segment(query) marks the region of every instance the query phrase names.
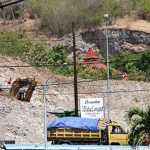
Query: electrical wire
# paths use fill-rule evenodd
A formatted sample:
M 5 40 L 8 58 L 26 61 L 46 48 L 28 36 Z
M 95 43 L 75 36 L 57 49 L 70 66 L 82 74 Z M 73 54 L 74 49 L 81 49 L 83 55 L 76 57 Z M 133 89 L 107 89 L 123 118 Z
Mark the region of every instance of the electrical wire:
M 110 40 L 117 40 L 117 41 L 124 40 L 124 39 L 129 39 L 130 41 L 131 39 L 136 39 L 138 41 L 139 39 L 137 38 L 144 39 L 144 38 L 150 38 L 150 36 L 141 37 L 140 35 L 139 37 L 117 37 L 117 38 L 114 38 L 112 37 L 111 39 L 110 37 L 108 38 L 110 42 Z M 86 38 L 83 38 L 83 41 L 98 41 L 101 40 L 101 41 L 106 41 L 106 39 L 105 38 L 96 38 L 94 39 L 94 38 L 91 39 L 91 38 L 88 38 L 86 39 Z M 128 42 L 128 41 L 124 41 L 124 42 Z M 137 39 L 138 39 L 138 40 Z
M 0 65 L 0 68 L 6 68 L 4 67 L 8 68 L 13 67 L 19 67 L 17 68 L 22 67 L 26 67 L 24 68 L 29 67 L 36 67 L 34 66 L 38 67 L 42 67 L 46 66 L 44 67 L 51 66 L 59 66 L 62 64 L 47 64 L 43 63 L 35 64 L 37 63 L 33 63 L 29 65 Z M 91 63 L 93 62 L 77 62 L 76 65 L 91 65 L 89 64 L 96 65 L 101 63 L 103 62 L 97 62 Z M 121 62 L 131 62 L 138 61 L 140 60 L 133 59 L 131 60 L 122 60 L 115 62 L 109 61 L 110 64 L 113 64 Z M 74 65 L 73 62 L 71 63 L 67 63 L 67 66 L 73 66 Z M 97 59 L 102 61 L 103 60 L 104 60 L 105 63 L 106 59 L 100 59 L 101 58 Z
M 47 84 L 47 87 L 50 86 L 67 85 L 74 85 L 74 81 L 69 81 L 71 82 L 67 82 L 55 83 L 52 82 Z M 97 82 L 101 80 L 106 80 L 106 78 L 104 79 L 105 78 L 101 79 L 93 80 L 86 81 L 82 80 L 77 82 L 77 84 L 84 83 L 88 83 Z M 38 85 L 34 88 L 37 89 L 42 89 L 37 87 L 43 87 L 43 84 L 36 84 Z M 93 87 L 96 86 L 100 86 L 96 84 L 91 84 L 90 87 L 93 86 Z M 115 82 L 114 84 L 110 84 L 110 86 L 116 85 Z M 106 85 L 101 83 L 101 84 L 99 85 L 104 86 Z M 7 85 L 2 85 L 1 83 L 1 87 L 3 87 Z M 26 84 L 21 84 L 19 84 L 23 86 L 24 85 L 26 86 Z M 9 88 L 0 88 L 3 89 L 11 89 Z M 132 76 L 135 77 L 136 77 L 136 75 Z M 117 81 L 121 81 L 119 80 L 114 80 Z M 114 81 L 113 79 L 115 78 L 111 79 Z M 129 82 L 128 85 L 130 84 Z M 132 81 L 134 81 L 133 79 Z M 131 84 L 133 84 L 132 82 Z
M 144 89 L 140 90 L 132 90 L 128 91 L 130 90 L 126 91 L 124 90 L 116 91 L 110 91 L 110 93 L 128 93 L 137 92 L 141 92 L 150 91 L 150 89 Z M 78 92 L 78 94 L 83 95 L 81 94 L 86 94 L 86 95 L 90 94 L 94 94 L 107 93 L 107 91 L 103 91 L 105 92 Z M 74 95 L 74 92 L 70 93 L 65 93 L 61 92 L 63 93 L 56 93 L 58 94 L 54 93 L 56 94 L 49 93 L 45 93 L 45 95 Z M 6 89 L 10 89 L 8 88 L 1 88 L 1 90 Z M 33 94 L 36 95 L 44 95 L 42 94 Z
M 6 3 L 6 1 L 5 2 L 2 2 L 0 3 L 0 7 L 2 9 L 5 7 L 9 6 L 14 4 L 16 4 L 25 0 L 16 0 L 17 1 L 9 2 L 9 3 Z M 8 2 L 8 1 L 7 2 Z M 5 3 L 6 3 L 6 4 Z
M 65 40 L 63 39 L 51 40 L 49 39 L 29 39 L 31 40 L 25 39 L 18 39 L 18 41 L 16 40 L 17 41 L 11 40 L 5 40 L 1 39 L 0 42 L 28 42 L 26 41 L 31 42 L 29 41 L 35 42 L 33 41 L 37 42 L 35 41 L 39 42 L 38 41 L 42 42 L 46 41 L 44 42 L 49 42 L 50 40 L 51 43 L 59 41 L 57 42 Z M 82 38 L 82 40 L 87 42 L 88 41 L 99 41 L 100 40 L 104 41 L 107 39 L 103 38 L 87 38 L 89 39 Z M 110 38 L 109 36 L 109 40 L 116 40 L 117 38 L 117 41 L 120 41 L 121 38 L 121 40 L 126 39 L 130 39 L 128 40 L 133 39 L 137 39 L 137 37 L 128 37 L 114 38 Z M 139 36 L 140 39 L 149 38 L 150 38 L 150 36 L 147 36 L 143 37 Z M 127 42 L 129 41 L 125 41 L 123 42 Z M 72 39 L 71 37 L 70 39 Z
M 83 79 L 77 81 L 78 85 L 80 83 L 82 83 L 97 82 L 102 80 L 106 80 L 108 78 L 102 78 L 98 79 L 91 79 L 87 80 Z M 64 85 L 69 85 L 67 84 L 73 85 L 74 84 L 73 80 L 72 82 L 63 82 L 59 83 L 61 82 L 58 83 L 54 82 L 56 83 L 50 82 L 46 85 L 48 86 L 51 85 L 52 86 L 61 85 L 59 84 Z M 139 74 L 141 75 L 137 74 L 130 74 L 129 77 L 131 78 L 141 76 L 146 76 L 150 75 L 150 72 L 146 72 L 148 73 Z M 118 79 L 122 79 L 123 78 L 121 74 L 119 78 L 118 76 L 116 77 L 109 78 L 112 80 Z M 37 87 L 44 86 L 41 84 L 37 84 Z M 114 84 L 109 84 L 112 85 Z M 0 85 L 3 86 L 5 85 Z M 21 85 L 23 85 L 22 83 Z
M 145 89 L 147 90 L 139 90 L 125 91 L 110 91 L 110 95 L 112 93 L 128 93 L 137 92 L 141 92 L 150 91 L 150 89 Z M 89 95 L 90 94 L 94 94 L 107 93 L 107 91 L 103 92 L 78 92 L 79 95 L 83 95 L 84 94 Z M 45 95 L 74 95 L 73 91 L 72 93 L 59 93 L 55 94 L 49 93 L 50 94 L 46 93 Z M 42 94 L 34 94 L 37 95 L 44 95 Z

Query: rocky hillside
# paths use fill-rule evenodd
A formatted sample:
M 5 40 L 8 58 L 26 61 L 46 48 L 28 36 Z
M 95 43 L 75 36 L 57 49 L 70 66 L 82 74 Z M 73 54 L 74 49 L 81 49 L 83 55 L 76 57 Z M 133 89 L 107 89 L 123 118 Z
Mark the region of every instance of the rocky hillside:
M 20 66 L 28 66 L 28 64 L 23 63 L 17 58 L 13 58 L 0 54 L 0 85 L 9 88 L 6 82 L 8 81 L 10 77 L 14 80 L 19 77 L 24 78 L 35 77 L 38 82 L 38 84 L 35 90 L 31 99 L 30 103 L 19 101 L 8 97 L 9 90 L 6 89 L 0 92 L 0 116 L 1 120 L 0 127 L 0 140 L 14 140 L 18 143 L 44 143 L 44 118 L 43 93 L 43 84 L 48 78 L 52 73 L 52 72 L 44 68 L 24 67 L 17 67 Z M 127 81 L 112 81 L 111 79 L 110 84 L 110 118 L 116 120 L 121 123 L 126 130 L 130 128 L 126 121 L 125 115 L 127 110 L 131 107 L 136 106 L 142 108 L 146 108 L 149 104 L 150 89 L 150 84 L 145 82 Z M 66 77 L 55 75 L 49 82 L 47 88 L 47 93 L 46 97 L 47 101 L 47 112 L 57 112 L 61 112 L 65 110 L 70 110 L 74 109 L 74 94 L 73 77 Z M 78 79 L 78 99 L 83 98 L 100 97 L 104 97 L 105 115 L 107 119 L 107 92 L 106 81 L 101 80 L 97 81 L 93 81 Z M 77 43 L 78 48 L 83 50 L 83 53 L 85 53 L 89 45 L 82 41 Z M 34 23 L 27 24 L 27 22 L 21 25 L 19 24 L 20 30 L 22 26 L 28 30 L 34 29 L 33 28 Z M 47 123 L 57 118 L 57 117 L 49 113 L 47 113 Z M 51 46 L 58 43 L 56 39 L 50 39 Z M 66 43 L 69 38 L 64 35 L 62 42 Z M 8 29 L 10 29 L 10 25 L 8 25 Z M 3 27 L 7 29 L 7 26 Z

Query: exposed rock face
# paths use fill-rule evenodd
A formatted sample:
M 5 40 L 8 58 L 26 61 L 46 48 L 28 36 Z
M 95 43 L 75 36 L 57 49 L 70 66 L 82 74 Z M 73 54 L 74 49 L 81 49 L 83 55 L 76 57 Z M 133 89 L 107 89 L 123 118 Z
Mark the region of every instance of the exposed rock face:
M 108 43 L 109 53 L 112 55 L 114 55 L 118 53 L 119 52 L 123 52 L 138 53 L 149 50 L 150 48 L 150 33 L 147 33 L 142 31 L 138 31 L 123 29 L 108 29 Z M 98 52 L 101 48 L 105 50 L 106 48 L 106 37 L 105 33 L 106 33 L 105 29 L 98 29 L 100 30 L 82 32 L 80 33 L 77 32 L 75 36 L 76 45 L 77 57 L 80 56 L 80 57 L 85 55 L 89 48 L 91 46 L 95 49 L 93 50 Z M 57 43 L 57 41 L 50 41 L 49 44 L 51 46 L 58 44 L 68 45 L 70 46 L 70 50 L 68 54 L 68 57 L 71 58 L 73 57 L 72 49 L 73 43 L 72 38 L 73 40 L 72 34 L 69 34 L 59 39 Z
M 138 31 L 123 29 L 108 29 L 108 41 L 109 51 L 111 55 L 119 53 L 117 52 L 122 52 L 126 51 L 134 53 L 137 53 L 148 50 L 150 49 L 150 34 L 142 31 Z M 81 34 L 84 42 L 93 43 L 99 48 L 105 48 L 106 46 L 106 39 L 105 30 L 94 30 L 96 31 L 92 31 L 86 32 Z

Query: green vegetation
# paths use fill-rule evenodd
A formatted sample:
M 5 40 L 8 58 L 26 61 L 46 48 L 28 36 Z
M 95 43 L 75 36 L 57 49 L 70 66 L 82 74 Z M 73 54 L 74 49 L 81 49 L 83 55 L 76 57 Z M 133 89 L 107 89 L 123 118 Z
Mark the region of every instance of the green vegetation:
M 62 0 L 64 1 L 56 0 L 33 0 L 31 1 L 26 1 L 26 6 L 31 15 L 31 18 L 36 18 L 38 17 L 41 21 L 41 28 L 44 30 L 49 30 L 54 34 L 56 33 L 62 35 L 66 33 L 71 32 L 71 25 L 73 21 L 76 25 L 77 30 L 78 29 L 83 28 L 90 28 L 98 25 L 100 26 L 104 21 L 102 16 L 106 13 L 111 14 L 109 20 L 110 23 L 113 23 L 118 17 L 122 17 L 127 14 L 127 15 L 131 15 L 131 18 L 136 19 L 136 18 L 140 18 L 145 19 L 149 21 L 150 19 L 150 0 L 106 0 Z
M 50 48 L 43 42 L 31 42 L 28 38 L 28 36 L 24 33 L 17 33 L 10 31 L 5 31 L 5 30 L 1 32 L 0 37 L 0 48 L 1 46 L 0 53 L 2 53 L 11 56 L 18 57 L 23 61 L 35 66 L 43 67 L 43 66 L 48 68 L 53 71 L 55 71 L 62 63 L 66 62 L 71 65 L 67 65 L 69 66 L 62 70 L 61 69 L 59 73 L 66 76 L 73 76 L 73 72 L 74 70 L 72 62 L 66 57 L 65 53 L 68 48 L 67 47 L 67 46 L 60 45 L 54 46 L 51 48 Z M 86 69 L 90 66 L 88 65 L 82 65 L 82 64 L 77 66 L 78 77 L 85 78 L 89 78 L 93 79 L 100 78 L 106 78 L 106 71 L 103 69 L 97 69 L 99 70 L 95 73 L 88 70 Z
M 41 28 L 44 30 L 49 30 L 53 33 L 58 33 L 56 34 L 62 35 L 66 33 L 71 32 L 71 25 L 73 21 L 76 25 L 76 29 L 83 28 L 88 28 L 99 25 L 103 24 L 103 14 L 106 13 L 111 14 L 108 22 L 113 23 L 117 17 L 123 16 L 126 14 L 130 15 L 134 14 L 134 16 L 139 17 L 143 19 L 148 19 L 150 12 L 150 0 L 125 0 L 127 1 L 121 0 L 118 1 L 116 0 L 62 0 L 64 1 L 57 0 L 34 0 L 30 1 L 25 1 L 24 6 L 25 4 L 33 19 L 36 15 L 41 21 Z M 74 70 L 72 60 L 70 60 L 65 56 L 68 51 L 68 46 L 59 45 L 49 48 L 46 43 L 42 42 L 31 41 L 28 35 L 22 31 L 18 33 L 3 30 L 0 35 L 0 52 L 10 56 L 15 56 L 32 65 L 41 66 L 46 65 L 50 70 L 55 71 L 62 63 L 66 62 L 71 65 L 60 71 L 61 74 L 67 76 L 73 76 Z M 139 54 L 120 53 L 115 56 L 110 56 L 110 78 L 115 79 L 122 79 L 122 75 L 118 75 L 117 70 L 128 73 L 130 80 L 145 81 L 149 81 L 150 67 L 150 52 L 146 51 Z M 92 69 L 98 70 L 94 72 L 89 70 L 89 64 L 81 64 L 77 65 L 77 69 L 78 77 L 86 79 L 106 79 L 106 70 L 94 67 Z M 22 13 L 18 12 L 18 6 L 14 6 L 16 7 L 15 15 Z M 100 51 L 104 58 L 106 57 L 104 51 L 100 49 Z
M 0 34 L 0 52 L 7 55 L 12 56 L 21 56 L 24 50 L 25 50 L 29 47 L 27 46 L 31 46 L 31 42 L 27 41 L 29 40 L 24 40 L 25 37 L 21 36 L 20 32 L 19 34 L 18 34 L 14 32 L 10 31 L 3 30 Z
M 50 113 L 53 114 L 60 118 L 65 117 L 72 116 L 76 116 L 75 113 L 75 111 L 73 110 L 69 111 L 65 111 L 61 113 L 53 112 Z M 78 116 L 81 116 L 81 113 L 79 109 L 78 112 Z
M 96 25 L 101 22 L 102 18 L 103 17 L 98 14 L 98 10 L 100 12 L 99 8 L 102 7 L 102 2 L 97 0 L 93 3 L 93 1 L 87 0 L 62 0 L 64 1 L 56 0 L 51 0 L 53 1 L 45 0 L 42 1 L 38 0 L 32 0 L 29 5 L 29 3 L 28 2 L 28 7 L 32 16 L 37 16 L 39 17 L 41 21 L 41 25 L 42 29 L 49 29 L 52 33 L 56 33 L 61 35 L 66 33 L 70 32 L 72 27 L 71 26 L 72 22 L 74 22 L 75 23 L 77 28 L 83 27 L 84 25 L 87 27 L 93 26 L 94 24 Z M 94 13 L 96 16 L 95 18 L 93 15 Z
M 131 80 L 144 81 L 142 80 L 147 81 L 149 81 L 150 77 L 149 78 L 150 74 L 150 51 L 146 51 L 144 52 L 143 52 L 139 54 L 131 54 L 126 52 L 117 54 L 117 55 L 111 58 L 111 65 L 112 63 L 111 67 L 116 68 L 114 69 L 121 70 L 123 72 L 125 72 L 130 75 L 129 79 Z
M 92 27 L 101 26 L 104 22 L 103 15 L 106 13 L 110 14 L 109 21 L 110 24 L 113 24 L 117 18 L 124 17 L 124 16 L 129 14 L 130 18 L 137 19 L 144 19 L 148 21 L 150 21 L 150 0 L 95 0 L 43 0 L 28 0 L 21 3 L 22 7 L 23 8 L 27 8 L 27 9 L 30 14 L 30 18 L 33 19 L 40 19 L 41 23 L 41 29 L 47 31 L 47 30 L 51 33 L 56 34 L 63 35 L 67 33 L 70 33 L 72 29 L 72 22 L 74 22 L 76 26 L 76 29 L 88 28 L 89 29 Z M 7 18 L 8 18 L 12 19 L 12 9 L 15 17 L 16 18 L 17 18 L 22 15 L 19 5 L 13 5 L 11 10 L 8 6 L 5 10 Z
M 127 112 L 126 116 L 128 120 L 131 125 L 130 137 L 130 141 L 131 141 L 133 145 L 137 145 L 141 144 L 142 139 L 145 134 L 148 134 L 150 137 L 150 124 L 149 120 L 150 116 L 150 107 L 149 107 L 145 110 L 141 110 L 143 109 L 132 107 L 134 108 L 129 109 Z
M 0 35 L 0 53 L 2 53 L 11 56 L 18 57 L 23 61 L 29 63 L 29 64 L 41 67 L 48 67 L 50 70 L 55 71 L 62 63 L 67 62 L 68 64 L 69 65 L 59 72 L 61 74 L 65 76 L 72 76 L 74 75 L 74 71 L 73 62 L 67 58 L 66 53 L 68 50 L 68 46 L 64 46 L 59 44 L 58 45 L 51 48 L 49 48 L 44 42 L 40 42 L 43 40 L 33 41 L 35 42 L 31 41 L 26 33 L 22 32 L 17 33 L 10 31 L 3 30 Z M 138 54 L 130 54 L 126 52 L 117 54 L 116 56 L 111 56 L 110 59 L 110 78 L 113 79 L 119 80 L 123 78 L 121 74 L 118 74 L 118 70 L 122 72 L 126 72 L 129 76 L 130 81 L 131 80 L 144 81 L 149 81 L 150 77 L 149 78 L 150 70 L 150 51 L 146 51 L 136 55 Z M 77 73 L 78 77 L 86 79 L 106 79 L 107 75 L 107 74 L 106 70 L 102 68 L 90 67 L 90 61 L 89 64 L 78 64 L 77 67 Z M 91 68 L 92 70 L 88 69 Z M 96 71 L 91 71 L 94 70 Z

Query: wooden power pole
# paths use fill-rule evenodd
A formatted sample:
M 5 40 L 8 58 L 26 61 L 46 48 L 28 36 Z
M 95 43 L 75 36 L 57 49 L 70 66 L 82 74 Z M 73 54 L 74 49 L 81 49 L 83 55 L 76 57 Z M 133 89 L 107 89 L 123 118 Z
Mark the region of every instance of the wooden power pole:
M 77 76 L 76 61 L 76 55 L 75 40 L 75 30 L 74 23 L 72 23 L 72 27 L 73 41 L 73 58 L 74 62 L 73 60 L 74 68 L 74 91 L 75 105 L 75 116 L 78 116 L 78 97 L 77 82 Z

